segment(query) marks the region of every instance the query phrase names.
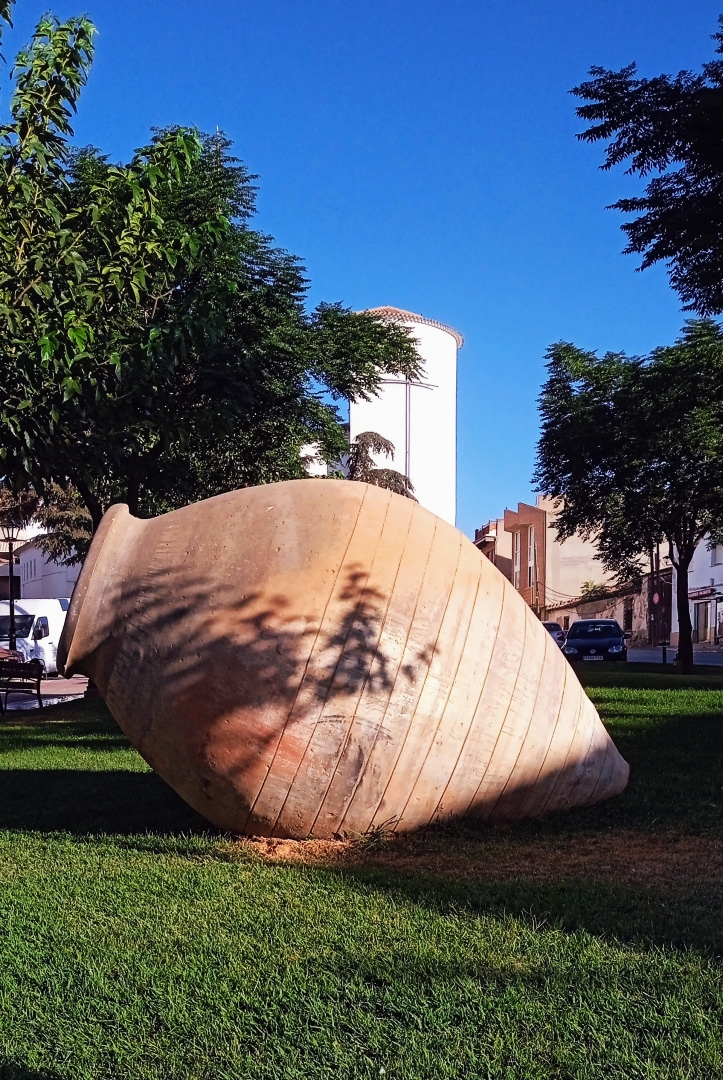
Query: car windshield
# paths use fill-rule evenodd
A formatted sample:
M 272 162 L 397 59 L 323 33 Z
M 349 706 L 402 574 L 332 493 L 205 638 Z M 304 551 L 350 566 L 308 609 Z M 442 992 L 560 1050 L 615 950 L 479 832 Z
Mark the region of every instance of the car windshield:
M 617 637 L 621 636 L 621 631 L 617 623 L 604 621 L 582 621 L 573 623 L 568 634 L 568 639 L 579 639 L 591 637 Z
M 31 632 L 34 616 L 15 612 L 15 622 L 16 636 L 20 638 L 28 638 Z M 10 615 L 0 615 L 0 639 L 8 639 L 10 627 Z

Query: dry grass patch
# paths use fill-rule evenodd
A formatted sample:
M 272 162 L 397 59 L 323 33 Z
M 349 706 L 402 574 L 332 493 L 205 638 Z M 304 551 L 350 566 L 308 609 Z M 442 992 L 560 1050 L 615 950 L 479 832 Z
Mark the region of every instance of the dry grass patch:
M 539 882 L 574 880 L 602 881 L 617 885 L 648 884 L 676 888 L 684 881 L 686 885 L 723 883 L 723 839 L 670 832 L 654 834 L 629 828 L 599 835 L 549 836 L 526 840 L 504 834 L 476 839 L 458 835 L 451 841 L 448 833 L 431 829 L 419 833 L 391 838 L 382 848 L 370 850 L 362 840 L 302 840 L 254 838 L 241 842 L 251 854 L 267 862 L 333 868 L 362 867 L 431 875 L 460 882 L 481 881 L 513 881 L 521 878 Z

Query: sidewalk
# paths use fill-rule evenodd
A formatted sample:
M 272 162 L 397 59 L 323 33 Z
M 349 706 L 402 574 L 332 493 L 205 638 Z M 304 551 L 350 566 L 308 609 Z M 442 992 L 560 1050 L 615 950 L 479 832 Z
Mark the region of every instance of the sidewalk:
M 662 663 L 662 647 L 655 648 L 628 648 L 628 662 Z M 723 666 L 723 652 L 716 652 L 705 649 L 694 648 L 694 665 Z M 667 647 L 667 663 L 672 664 L 675 659 L 677 651 L 675 647 Z
M 43 679 L 41 683 L 41 695 L 44 706 L 58 703 L 80 697 L 84 694 L 88 681 L 86 677 L 77 675 L 69 679 L 59 677 Z M 38 709 L 36 697 L 25 694 L 15 694 L 11 692 L 7 704 L 7 711 L 33 709 Z

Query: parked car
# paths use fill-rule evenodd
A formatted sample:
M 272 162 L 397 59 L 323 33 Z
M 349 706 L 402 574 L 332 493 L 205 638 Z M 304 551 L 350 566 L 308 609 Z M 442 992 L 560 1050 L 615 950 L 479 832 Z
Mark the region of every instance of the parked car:
M 549 632 L 560 648 L 563 648 L 566 640 L 566 634 L 558 622 L 550 621 L 544 621 L 543 625 L 548 632 Z
M 624 632 L 616 620 L 606 619 L 588 619 L 576 621 L 570 626 L 563 652 L 571 662 L 583 661 L 587 662 L 604 661 L 627 661 L 627 640 L 632 635 Z
M 16 641 L 16 650 L 26 661 L 36 659 L 41 661 L 46 675 L 57 675 L 57 647 L 66 617 L 69 603 L 67 598 L 53 599 L 19 599 L 14 602 Z M 10 613 L 9 601 L 0 601 L 0 648 L 9 649 Z

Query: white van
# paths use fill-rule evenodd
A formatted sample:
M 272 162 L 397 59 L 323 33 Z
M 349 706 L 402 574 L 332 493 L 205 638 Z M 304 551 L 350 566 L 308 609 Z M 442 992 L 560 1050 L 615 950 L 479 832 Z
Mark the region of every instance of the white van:
M 64 624 L 69 604 L 69 598 L 59 599 L 19 599 L 14 602 L 16 637 L 16 649 L 23 654 L 26 660 L 38 659 L 43 663 L 46 675 L 57 675 L 57 648 Z M 9 601 L 0 601 L 0 646 L 9 648 L 10 610 Z

